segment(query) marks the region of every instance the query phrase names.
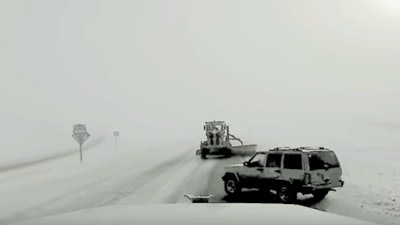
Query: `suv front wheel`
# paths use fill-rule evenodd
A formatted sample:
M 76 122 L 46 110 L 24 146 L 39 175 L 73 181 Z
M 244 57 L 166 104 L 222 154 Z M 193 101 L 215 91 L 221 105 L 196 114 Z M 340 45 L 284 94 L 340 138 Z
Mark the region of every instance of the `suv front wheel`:
M 296 201 L 297 197 L 297 192 L 293 190 L 293 189 L 288 186 L 281 186 L 277 192 L 278 198 L 284 203 L 292 203 Z
M 225 191 L 228 195 L 229 196 L 234 196 L 241 192 L 240 184 L 239 183 L 235 177 L 231 176 L 229 176 L 225 181 L 224 183 Z

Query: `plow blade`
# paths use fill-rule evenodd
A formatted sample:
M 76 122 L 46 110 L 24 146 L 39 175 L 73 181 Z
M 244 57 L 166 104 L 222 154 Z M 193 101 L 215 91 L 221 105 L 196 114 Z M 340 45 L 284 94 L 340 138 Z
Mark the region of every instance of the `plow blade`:
M 248 156 L 252 156 L 255 152 L 256 154 L 257 146 L 256 144 L 250 144 L 252 145 L 247 145 L 233 146 L 229 148 L 231 155 Z M 201 155 L 201 150 L 199 149 L 197 149 L 195 154 L 197 155 Z M 223 154 L 222 152 L 221 154 Z
M 233 146 L 231 147 L 231 151 L 233 155 L 237 155 L 246 156 L 253 155 L 255 152 L 256 154 L 257 146 L 256 144 L 251 144 L 253 145 L 249 145 Z

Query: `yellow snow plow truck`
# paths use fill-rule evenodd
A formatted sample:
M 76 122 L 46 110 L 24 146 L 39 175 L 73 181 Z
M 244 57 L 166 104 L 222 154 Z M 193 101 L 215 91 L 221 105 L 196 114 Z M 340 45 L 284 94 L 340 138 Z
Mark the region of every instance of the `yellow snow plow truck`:
M 222 156 L 229 157 L 233 155 L 253 155 L 256 151 L 257 145 L 253 144 L 249 145 L 244 145 L 243 141 L 233 135 L 229 131 L 229 126 L 223 121 L 211 121 L 209 122 L 205 122 L 204 129 L 206 136 L 206 141 L 202 141 L 200 144 L 200 149 L 196 151 L 196 155 L 201 155 L 201 159 L 206 159 L 208 155 L 217 155 Z M 240 145 L 233 146 L 230 141 L 236 141 L 240 143 Z

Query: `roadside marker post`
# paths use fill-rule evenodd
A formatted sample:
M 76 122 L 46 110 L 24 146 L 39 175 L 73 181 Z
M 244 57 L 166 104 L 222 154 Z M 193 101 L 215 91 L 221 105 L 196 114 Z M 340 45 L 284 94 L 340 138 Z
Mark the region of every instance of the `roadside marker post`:
M 115 131 L 114 130 L 113 135 L 115 139 L 115 148 L 117 149 L 118 142 L 118 138 L 120 134 L 119 131 Z

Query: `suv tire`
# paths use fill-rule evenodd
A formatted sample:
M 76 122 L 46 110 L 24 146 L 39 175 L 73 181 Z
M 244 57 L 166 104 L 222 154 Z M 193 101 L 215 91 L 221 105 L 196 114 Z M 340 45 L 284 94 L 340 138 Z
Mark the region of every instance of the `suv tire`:
M 228 176 L 225 181 L 224 184 L 225 192 L 226 192 L 228 196 L 236 196 L 241 192 L 241 188 L 238 180 L 233 176 Z
M 315 201 L 320 201 L 329 193 L 329 189 L 322 189 L 320 190 L 316 190 L 312 193 Z
M 297 192 L 293 190 L 293 189 L 288 186 L 284 185 L 286 186 L 281 186 L 277 192 L 277 193 L 279 200 L 286 204 L 289 204 L 295 202 L 297 198 Z

